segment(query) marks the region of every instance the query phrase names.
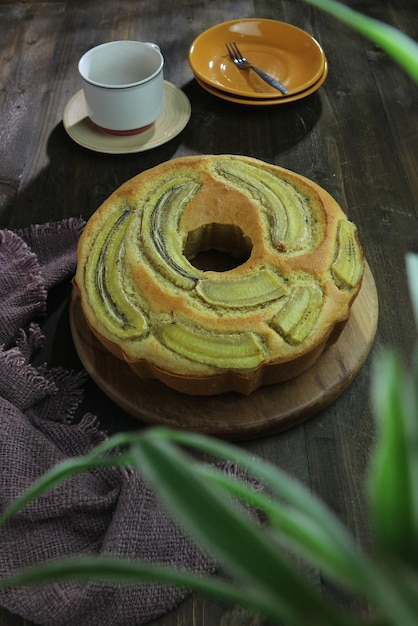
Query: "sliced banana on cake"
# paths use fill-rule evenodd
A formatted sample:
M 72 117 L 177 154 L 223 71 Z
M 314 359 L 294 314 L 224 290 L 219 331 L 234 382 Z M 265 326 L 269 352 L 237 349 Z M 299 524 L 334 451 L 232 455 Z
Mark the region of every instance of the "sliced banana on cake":
M 255 306 L 266 305 L 287 295 L 289 290 L 285 283 L 285 281 L 269 268 L 263 268 L 258 271 L 247 276 L 226 279 L 218 278 L 214 279 L 206 278 L 199 281 L 196 286 L 196 291 L 203 300 L 209 304 L 229 308 L 250 308 Z
M 264 356 L 262 344 L 256 334 L 252 332 L 223 333 L 207 332 L 187 324 L 177 323 L 163 323 L 154 332 L 164 346 L 179 355 L 193 361 L 223 368 L 251 369 L 257 367 L 262 361 Z
M 270 232 L 273 244 L 280 251 L 290 254 L 298 252 L 311 250 L 316 243 L 317 235 L 315 228 L 315 222 L 309 202 L 292 186 L 288 182 L 273 174 L 238 160 L 221 160 L 216 165 L 216 173 L 255 200 L 266 213 L 270 228 Z
M 158 271 L 165 275 L 170 280 L 183 288 L 189 289 L 193 287 L 197 279 L 195 270 L 185 259 L 179 239 L 176 235 L 178 231 L 178 222 L 185 208 L 200 189 L 200 183 L 191 176 L 183 177 L 178 180 L 158 181 L 150 193 L 143 207 L 143 218 L 141 230 L 150 235 L 141 239 L 141 244 L 149 259 Z
M 288 342 L 295 345 L 303 342 L 313 328 L 319 316 L 322 307 L 323 299 L 322 289 L 313 280 L 310 284 L 295 286 L 292 290 L 289 297 L 281 310 L 271 320 L 270 325 Z
M 120 212 L 116 212 L 103 226 L 98 232 L 86 263 L 85 272 L 85 279 L 90 288 L 89 294 L 96 316 L 118 337 L 128 339 L 142 336 L 147 331 L 147 322 L 139 307 L 134 304 L 128 297 L 120 279 L 125 275 L 120 272 L 120 267 L 123 263 L 124 243 L 126 233 L 129 229 L 134 218 L 134 213 L 123 208 Z
M 334 260 L 331 266 L 331 271 L 336 284 L 342 289 L 350 289 L 357 286 L 364 272 L 364 257 L 357 238 L 357 228 L 353 223 L 347 220 L 341 220 L 339 223 L 336 244 L 336 251 Z

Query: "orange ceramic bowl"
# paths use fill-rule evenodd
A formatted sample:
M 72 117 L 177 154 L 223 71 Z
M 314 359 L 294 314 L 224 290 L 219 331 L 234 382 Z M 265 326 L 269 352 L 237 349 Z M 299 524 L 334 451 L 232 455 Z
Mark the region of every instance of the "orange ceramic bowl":
M 305 31 L 295 26 L 279 21 L 264 19 L 251 18 L 225 22 L 210 28 L 199 35 L 191 45 L 188 56 L 190 65 L 195 76 L 208 85 L 234 95 L 255 98 L 278 98 L 278 92 L 268 85 L 251 70 L 242 70 L 235 66 L 228 54 L 225 43 L 236 41 L 242 54 L 252 63 L 284 84 L 288 90 L 288 96 L 305 90 L 318 81 L 324 72 L 325 56 L 320 44 Z
M 317 91 L 323 85 L 328 73 L 328 65 L 326 61 L 325 64 L 324 71 L 317 81 L 308 87 L 307 89 L 291 95 L 285 96 L 278 95 L 276 98 L 257 98 L 237 96 L 215 88 L 196 77 L 196 80 L 201 87 L 209 93 L 219 98 L 233 103 L 246 105 L 249 106 L 269 106 L 288 103 L 296 101 L 306 97 Z

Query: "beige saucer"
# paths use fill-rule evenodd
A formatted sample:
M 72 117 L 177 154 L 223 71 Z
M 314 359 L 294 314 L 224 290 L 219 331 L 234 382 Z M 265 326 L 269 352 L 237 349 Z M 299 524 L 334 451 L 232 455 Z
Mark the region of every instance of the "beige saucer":
M 186 95 L 172 83 L 164 81 L 165 108 L 162 114 L 151 128 L 141 133 L 134 135 L 121 136 L 108 133 L 93 125 L 87 115 L 83 89 L 76 93 L 68 103 L 64 111 L 63 121 L 66 132 L 76 143 L 84 147 L 97 152 L 112 154 L 121 154 L 141 152 L 157 147 L 169 141 L 179 134 L 187 124 L 191 115 L 191 105 Z

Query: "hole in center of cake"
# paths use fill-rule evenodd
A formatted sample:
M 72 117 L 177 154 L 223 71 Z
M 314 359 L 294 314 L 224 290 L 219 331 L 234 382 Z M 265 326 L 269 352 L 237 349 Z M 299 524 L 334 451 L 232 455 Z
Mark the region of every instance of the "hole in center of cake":
M 250 257 L 253 245 L 251 239 L 236 225 L 213 223 L 209 223 L 189 232 L 186 239 L 184 247 L 184 255 L 193 266 L 204 271 L 211 271 L 224 272 L 238 267 L 247 261 Z

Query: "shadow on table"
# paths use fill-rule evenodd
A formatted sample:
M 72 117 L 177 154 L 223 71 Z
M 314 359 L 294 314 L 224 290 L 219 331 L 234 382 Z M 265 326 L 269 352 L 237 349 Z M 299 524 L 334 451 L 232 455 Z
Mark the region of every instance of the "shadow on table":
M 228 102 L 212 96 L 192 80 L 182 88 L 190 100 L 192 113 L 186 128 L 176 137 L 161 146 L 139 153 L 114 155 L 93 152 L 76 144 L 67 134 L 62 123 L 55 126 L 46 139 L 46 157 L 40 153 L 41 164 L 34 163 L 33 170 L 38 170 L 27 185 L 23 184 L 16 196 L 12 192 L 0 209 L 0 223 L 2 227 L 17 228 L 31 224 L 58 220 L 71 216 L 82 216 L 87 220 L 106 198 L 125 181 L 143 171 L 174 157 L 181 146 L 192 153 L 213 154 L 228 153 L 249 155 L 272 163 L 277 162 L 277 157 L 299 143 L 313 130 L 321 115 L 321 101 L 317 93 L 293 103 L 270 106 L 245 106 Z
M 274 162 L 274 157 L 290 149 L 306 137 L 313 130 L 321 115 L 321 100 L 317 93 L 298 101 L 270 106 L 248 106 L 219 99 L 204 90 L 196 81 L 192 80 L 182 88 L 191 102 L 192 116 L 182 136 L 183 144 L 190 150 L 197 153 L 216 154 L 226 153 L 247 155 L 267 161 Z
M 17 228 L 25 227 L 30 224 L 61 220 L 70 216 L 81 217 L 87 220 L 106 198 L 123 183 L 139 173 L 173 157 L 182 142 L 181 134 L 164 144 L 146 151 L 128 154 L 106 154 L 92 151 L 77 144 L 67 135 L 62 122 L 55 126 L 46 139 L 46 156 L 41 154 L 39 165 L 35 161 L 32 167 L 34 172 L 27 184 L 23 183 L 17 194 L 5 199 L 0 208 L 0 227 Z

